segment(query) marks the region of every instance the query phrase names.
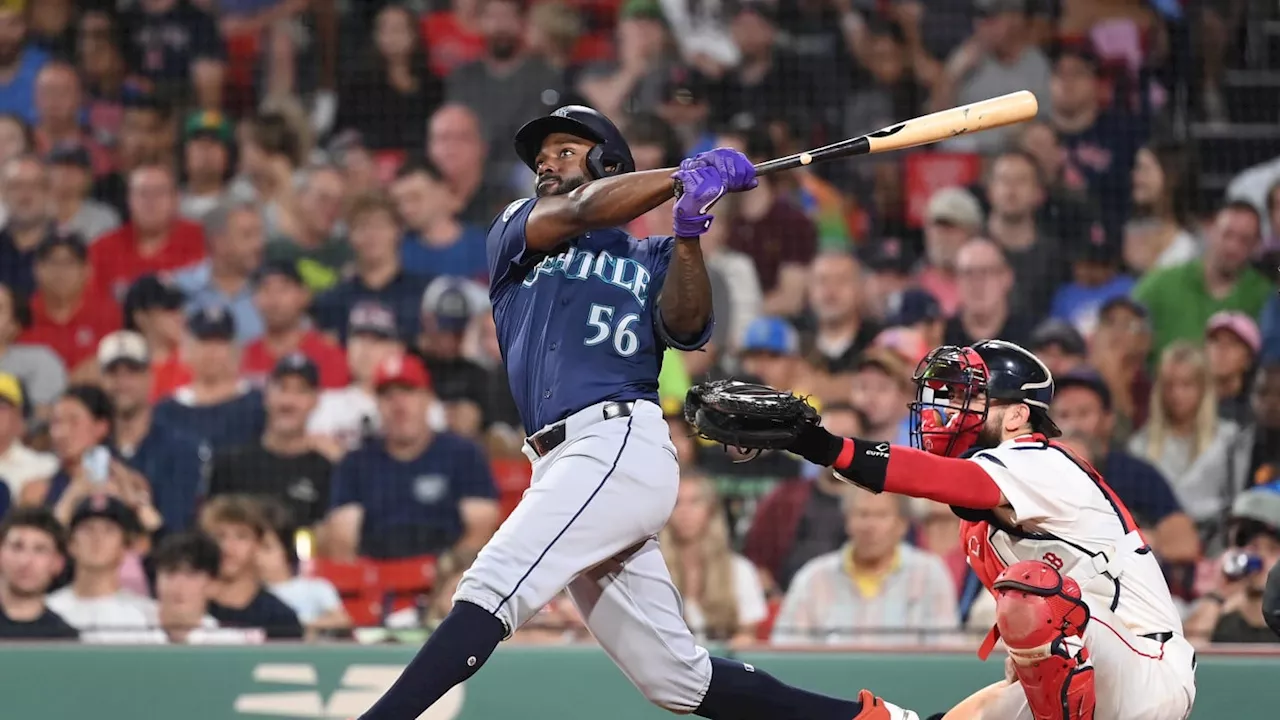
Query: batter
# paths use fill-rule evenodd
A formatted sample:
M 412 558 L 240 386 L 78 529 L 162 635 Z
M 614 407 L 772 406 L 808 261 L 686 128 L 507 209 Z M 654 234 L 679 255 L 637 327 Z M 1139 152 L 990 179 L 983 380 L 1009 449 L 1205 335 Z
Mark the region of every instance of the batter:
M 674 508 L 679 484 L 677 455 L 657 401 L 658 374 L 666 347 L 695 351 L 708 341 L 713 326 L 710 285 L 698 242 L 713 220 L 710 209 L 723 194 L 756 187 L 754 167 L 740 152 L 722 148 L 685 160 L 679 169 L 638 172 L 620 132 L 607 118 L 583 106 L 567 106 L 520 129 L 515 138 L 516 153 L 536 174 L 536 197 L 511 203 L 490 225 L 487 247 L 494 317 L 510 385 L 528 433 L 524 451 L 534 464 L 531 488 L 458 584 L 452 610 L 392 688 L 362 717 L 366 720 L 413 720 L 453 686 L 471 677 L 497 647 L 565 587 L 601 646 L 648 701 L 671 712 L 722 720 L 918 720 L 918 716 L 861 691 L 855 701 L 829 697 L 794 688 L 747 664 L 712 657 L 694 641 L 655 537 Z M 673 237 L 636 238 L 617 228 L 670 200 L 678 187 L 683 189 L 674 206 Z

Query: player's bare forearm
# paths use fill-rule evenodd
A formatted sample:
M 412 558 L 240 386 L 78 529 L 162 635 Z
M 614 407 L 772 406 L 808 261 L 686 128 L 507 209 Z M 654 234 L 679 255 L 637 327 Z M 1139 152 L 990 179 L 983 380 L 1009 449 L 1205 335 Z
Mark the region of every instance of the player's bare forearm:
M 676 237 L 672 260 L 664 282 L 659 302 L 662 321 L 667 331 L 674 339 L 682 342 L 691 341 L 700 336 L 710 319 L 712 311 L 712 299 L 710 281 L 698 239 Z
M 614 227 L 625 224 L 671 199 L 674 193 L 673 168 L 631 173 L 590 181 L 566 194 L 541 198 L 528 216 L 525 230 L 527 247 L 542 252 L 550 252 L 568 240 L 590 230 Z

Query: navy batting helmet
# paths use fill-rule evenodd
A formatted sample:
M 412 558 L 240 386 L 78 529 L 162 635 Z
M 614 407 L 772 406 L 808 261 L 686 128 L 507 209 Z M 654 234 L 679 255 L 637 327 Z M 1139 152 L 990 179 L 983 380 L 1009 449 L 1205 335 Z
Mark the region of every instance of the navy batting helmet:
M 635 164 L 629 148 L 620 131 L 606 116 L 591 108 L 580 105 L 570 105 L 559 108 L 550 115 L 535 119 L 527 123 L 517 131 L 514 141 L 516 152 L 525 165 L 536 172 L 536 158 L 545 139 L 554 133 L 564 133 L 596 143 L 587 156 L 587 171 L 593 179 L 635 171 Z

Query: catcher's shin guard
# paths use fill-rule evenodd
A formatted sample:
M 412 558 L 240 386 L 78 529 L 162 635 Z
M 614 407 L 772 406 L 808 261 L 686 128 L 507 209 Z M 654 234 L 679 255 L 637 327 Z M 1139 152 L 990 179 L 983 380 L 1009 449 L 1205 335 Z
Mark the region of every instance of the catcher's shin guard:
M 1052 565 L 1036 560 L 1028 560 L 1011 565 L 998 576 L 993 584 L 996 601 L 996 626 L 1007 647 L 1034 720 L 1093 720 L 1095 707 L 1094 670 L 1080 641 L 1068 642 L 1068 638 L 1082 638 L 1090 616 L 1088 608 L 1081 599 L 1081 591 L 1073 579 L 1061 575 Z

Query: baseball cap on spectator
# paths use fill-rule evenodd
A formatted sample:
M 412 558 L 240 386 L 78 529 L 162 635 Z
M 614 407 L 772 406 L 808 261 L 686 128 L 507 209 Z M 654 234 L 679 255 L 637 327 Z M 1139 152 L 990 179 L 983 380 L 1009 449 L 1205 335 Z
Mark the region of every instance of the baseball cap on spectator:
M 224 115 L 218 111 L 206 110 L 192 113 L 188 116 L 184 124 L 183 136 L 184 142 L 196 138 L 208 138 L 216 140 L 228 146 L 232 144 L 234 135 L 232 125 Z
M 7 373 L 0 373 L 0 401 L 11 405 L 19 410 L 24 409 L 25 395 L 21 381 L 14 375 Z
M 708 84 L 705 78 L 699 73 L 678 63 L 674 63 L 669 67 L 664 83 L 662 95 L 663 101 L 680 105 L 695 105 L 706 101 L 708 93 Z
M 90 519 L 101 518 L 109 520 L 115 523 L 127 534 L 132 535 L 140 533 L 142 529 L 139 519 L 135 511 L 125 503 L 114 496 L 103 494 L 95 494 L 85 498 L 77 505 L 67 529 L 72 531 L 80 524 Z
M 385 358 L 375 369 L 373 381 L 375 392 L 379 392 L 391 385 L 422 390 L 431 389 L 431 378 L 424 365 L 416 356 L 408 354 L 396 354 Z
M 931 349 L 922 332 L 912 327 L 896 326 L 885 329 L 879 333 L 871 343 L 871 348 L 882 348 L 890 350 L 896 353 L 912 366 L 916 365 L 927 356 Z
M 348 335 L 365 334 L 387 339 L 398 339 L 399 335 L 394 314 L 388 307 L 380 303 L 372 301 L 366 301 L 355 304 L 348 317 Z
M 797 353 L 799 348 L 798 336 L 793 326 L 787 320 L 777 317 L 761 317 L 748 324 L 740 350 L 741 354 L 756 353 L 766 353 L 778 355 L 789 355 Z
M 1063 320 L 1056 318 L 1050 318 L 1039 324 L 1033 331 L 1030 338 L 1029 349 L 1035 352 L 1054 346 L 1058 347 L 1064 354 L 1074 356 L 1082 356 L 1086 354 L 1087 347 L 1084 339 L 1074 326 Z
M 1208 321 L 1206 329 L 1206 338 L 1220 331 L 1226 331 L 1233 334 L 1250 349 L 1255 357 L 1260 353 L 1262 346 L 1262 337 L 1258 326 L 1255 320 L 1247 314 L 1237 311 L 1222 310 L 1213 314 Z
M 254 276 L 254 286 L 258 285 L 267 278 L 275 276 L 286 279 L 299 286 L 305 286 L 305 282 L 296 264 L 290 261 L 277 259 L 267 262 L 261 266 Z
M 1114 309 L 1120 308 L 1124 308 L 1145 319 L 1149 316 L 1149 312 L 1145 305 L 1127 295 L 1120 295 L 1103 302 L 1100 306 L 1098 312 L 1099 317 L 1104 316 Z
M 175 310 L 184 307 L 186 300 L 184 293 L 167 280 L 162 280 L 158 275 L 148 274 L 140 277 L 128 288 L 124 300 L 125 317 L 130 317 L 132 312 L 159 309 Z
M 88 249 L 86 244 L 79 234 L 74 232 L 66 232 L 54 231 L 47 233 L 44 237 L 36 246 L 34 250 L 34 259 L 38 262 L 44 261 L 56 250 L 60 248 L 67 248 L 80 263 L 87 262 L 88 256 Z
M 666 24 L 666 18 L 659 0 L 627 0 L 622 4 L 618 15 L 618 19 L 638 19 L 655 20 Z
M 1096 223 L 1091 227 L 1085 242 L 1073 243 L 1071 258 L 1073 262 L 1083 262 L 1111 266 L 1118 266 L 1122 260 L 1123 252 L 1121 245 L 1108 235 L 1101 223 Z
M 1100 58 L 1092 44 L 1088 39 L 1059 42 L 1052 52 L 1052 61 L 1055 66 L 1060 60 L 1067 58 L 1074 58 L 1083 62 L 1096 74 L 1100 72 L 1102 63 Z
M 1246 489 L 1239 493 L 1232 503 L 1231 516 L 1234 521 L 1252 521 L 1263 525 L 1275 532 L 1280 533 L 1280 491 L 1274 486 L 1260 486 Z
M 887 327 L 910 327 L 922 322 L 937 320 L 945 318 L 941 305 L 932 294 L 924 290 L 916 288 L 910 288 L 889 299 L 889 310 L 885 323 Z
M 127 330 L 120 330 L 105 336 L 99 343 L 97 351 L 97 360 L 100 368 L 106 370 L 119 363 L 127 363 L 136 367 L 147 367 L 150 362 L 149 352 L 145 338 L 139 333 Z
M 331 161 L 336 164 L 341 165 L 348 154 L 357 151 L 362 151 L 366 149 L 362 134 L 356 129 L 346 129 L 336 134 L 330 141 L 325 149 L 326 153 Z
M 234 318 L 226 308 L 216 305 L 212 305 L 200 309 L 190 315 L 187 322 L 188 331 L 196 338 L 205 341 L 233 341 L 236 331 Z
M 48 166 L 72 166 L 87 170 L 92 168 L 92 160 L 88 151 L 82 144 L 72 142 L 68 143 L 61 143 L 52 148 L 45 159 Z
M 460 287 L 452 287 L 444 290 L 436 297 L 434 306 L 430 308 L 423 307 L 424 314 L 430 314 L 435 320 L 436 326 L 444 332 L 461 333 L 465 330 L 472 315 L 466 294 Z
M 855 373 L 870 368 L 878 369 L 890 377 L 902 383 L 910 383 L 910 370 L 907 363 L 907 359 L 900 353 L 888 347 L 874 347 L 863 352 L 855 359 L 852 369 Z
M 1099 399 L 1105 411 L 1110 411 L 1112 407 L 1112 393 L 1100 374 L 1093 368 L 1086 366 L 1081 366 L 1055 379 L 1055 388 L 1058 393 L 1070 388 L 1082 388 L 1093 392 Z
M 1007 12 L 1022 13 L 1026 13 L 1027 5 L 1025 0 L 975 0 L 974 5 L 975 9 L 980 17 L 987 17 Z
M 858 253 L 859 260 L 873 272 L 890 273 L 902 275 L 909 275 L 915 262 L 911 251 L 901 239 L 896 237 L 886 237 L 863 244 Z
M 936 191 L 928 201 L 925 214 L 926 221 L 964 228 L 975 231 L 982 227 L 983 221 L 983 214 L 980 204 L 973 194 L 960 187 L 948 187 Z
M 278 381 L 288 377 L 299 377 L 314 389 L 319 387 L 319 370 L 315 363 L 305 355 L 295 351 L 283 357 L 276 363 L 270 375 L 272 380 Z

